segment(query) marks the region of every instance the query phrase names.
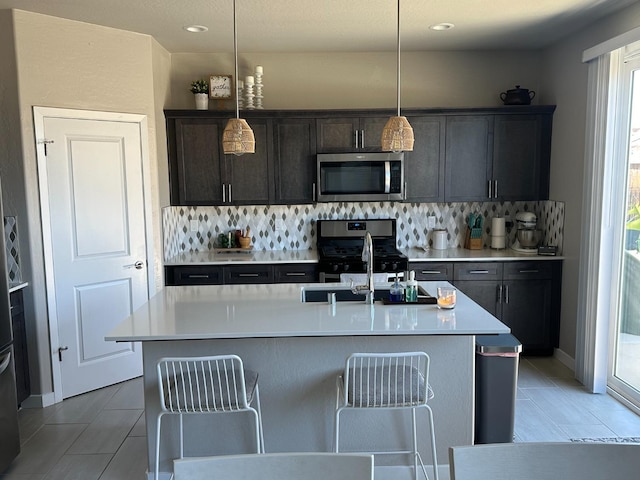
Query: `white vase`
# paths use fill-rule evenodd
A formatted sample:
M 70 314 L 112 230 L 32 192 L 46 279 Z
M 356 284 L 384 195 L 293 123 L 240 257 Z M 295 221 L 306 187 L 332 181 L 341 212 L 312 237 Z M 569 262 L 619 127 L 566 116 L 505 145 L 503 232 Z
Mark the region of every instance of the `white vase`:
M 196 109 L 199 110 L 208 110 L 208 94 L 204 93 L 198 93 L 194 94 L 196 105 Z

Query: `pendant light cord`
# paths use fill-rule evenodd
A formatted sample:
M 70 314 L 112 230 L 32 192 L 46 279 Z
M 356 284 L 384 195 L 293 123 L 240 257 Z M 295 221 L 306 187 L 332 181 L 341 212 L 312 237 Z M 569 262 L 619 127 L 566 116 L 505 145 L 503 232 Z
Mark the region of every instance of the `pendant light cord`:
M 400 71 L 401 67 L 400 62 L 400 6 L 400 0 L 398 0 L 397 3 L 397 116 L 400 117 L 400 86 L 401 82 L 400 77 Z
M 236 9 L 236 0 L 233 0 L 233 20 L 234 42 L 234 66 L 235 70 L 234 74 L 235 76 L 235 83 L 234 87 L 236 91 L 234 92 L 236 100 L 236 118 L 239 119 L 239 102 L 237 89 L 238 79 L 238 63 L 237 40 L 237 32 Z

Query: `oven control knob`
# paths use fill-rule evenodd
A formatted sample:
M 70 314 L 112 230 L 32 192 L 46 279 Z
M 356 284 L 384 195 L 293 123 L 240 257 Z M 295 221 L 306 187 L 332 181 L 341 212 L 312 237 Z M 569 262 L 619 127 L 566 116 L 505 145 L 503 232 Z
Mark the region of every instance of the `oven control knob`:
M 337 272 L 338 270 L 338 266 L 337 264 L 333 264 L 331 265 L 331 269 L 333 272 Z
M 350 266 L 347 264 L 346 263 L 343 267 L 343 271 L 345 271 L 345 272 L 349 270 Z
M 392 266 L 392 270 L 394 271 L 398 270 L 398 263 L 394 262 L 390 265 Z
M 382 262 L 379 266 L 379 267 L 381 271 L 385 271 L 387 270 L 387 266 L 388 266 L 387 262 Z

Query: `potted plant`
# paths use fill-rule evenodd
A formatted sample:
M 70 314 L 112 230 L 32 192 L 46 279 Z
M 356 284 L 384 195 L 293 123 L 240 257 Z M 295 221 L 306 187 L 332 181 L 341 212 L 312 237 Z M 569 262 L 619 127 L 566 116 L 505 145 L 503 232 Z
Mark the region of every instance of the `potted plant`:
M 208 110 L 208 103 L 209 85 L 207 81 L 203 79 L 192 81 L 190 91 L 194 94 L 196 103 L 196 109 L 201 110 Z

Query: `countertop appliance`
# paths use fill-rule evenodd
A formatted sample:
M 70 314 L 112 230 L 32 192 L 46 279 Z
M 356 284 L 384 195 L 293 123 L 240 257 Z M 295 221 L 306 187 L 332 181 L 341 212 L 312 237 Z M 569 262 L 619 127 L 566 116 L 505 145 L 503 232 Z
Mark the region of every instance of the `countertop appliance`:
M 516 214 L 516 225 L 517 223 L 516 239 L 511 248 L 515 251 L 526 253 L 537 254 L 537 249 L 540 238 L 540 231 L 536 229 L 537 223 L 537 218 L 535 214 L 531 212 L 520 212 Z
M 13 340 L 8 281 L 4 234 L 0 232 L 0 371 L 0 473 L 4 472 L 9 465 L 20 452 L 20 446 L 17 411 L 17 399 L 13 351 Z M 0 219 L 4 219 L 1 202 L 0 203 Z
M 341 154 L 317 154 L 317 179 L 318 183 L 317 200 L 321 202 L 350 201 L 384 201 L 403 200 L 405 188 L 404 175 L 404 153 L 345 153 Z
M 366 273 L 366 264 L 361 260 L 365 234 L 368 230 L 373 238 L 374 256 L 374 273 L 404 273 L 408 268 L 408 258 L 396 249 L 396 219 L 344 219 L 342 220 L 317 220 L 317 237 L 319 276 L 320 282 L 340 282 L 340 273 Z

